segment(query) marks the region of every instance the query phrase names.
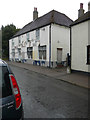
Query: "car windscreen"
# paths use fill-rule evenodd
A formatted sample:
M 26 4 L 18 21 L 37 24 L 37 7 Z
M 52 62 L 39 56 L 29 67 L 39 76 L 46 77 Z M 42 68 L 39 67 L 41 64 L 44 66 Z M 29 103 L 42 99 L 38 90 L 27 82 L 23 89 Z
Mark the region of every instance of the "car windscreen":
M 7 66 L 0 66 L 0 98 L 6 97 L 10 95 L 12 95 L 12 91 L 10 81 L 9 74 L 9 70 L 8 72 Z

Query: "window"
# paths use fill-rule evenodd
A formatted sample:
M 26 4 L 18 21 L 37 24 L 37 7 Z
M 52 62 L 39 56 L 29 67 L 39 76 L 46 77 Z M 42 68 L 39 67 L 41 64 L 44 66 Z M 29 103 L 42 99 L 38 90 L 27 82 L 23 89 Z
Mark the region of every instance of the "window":
M 21 37 L 19 35 L 18 40 L 19 45 L 21 42 Z
M 39 59 L 46 59 L 46 45 L 44 46 L 40 46 L 38 47 L 39 53 Z
M 14 46 L 14 40 L 12 38 L 12 46 Z
M 15 49 L 12 49 L 12 56 L 15 57 Z
M 21 48 L 18 48 L 18 54 L 21 55 Z
M 33 47 L 29 47 L 28 46 L 27 51 L 28 58 L 31 58 L 32 60 L 33 54 L 32 56 L 33 52 Z
M 13 94 L 12 93 L 10 82 L 8 68 L 6 66 L 2 66 L 2 68 L 0 65 L 0 78 L 1 76 L 0 81 L 0 98 L 6 97 Z M 1 89 L 2 89 L 2 90 L 1 91 Z
M 27 39 L 27 43 L 29 40 L 29 33 L 26 34 Z
M 36 31 L 36 39 L 38 42 L 40 34 L 40 30 L 38 28 Z
M 90 64 L 90 45 L 88 45 L 87 48 L 87 64 Z

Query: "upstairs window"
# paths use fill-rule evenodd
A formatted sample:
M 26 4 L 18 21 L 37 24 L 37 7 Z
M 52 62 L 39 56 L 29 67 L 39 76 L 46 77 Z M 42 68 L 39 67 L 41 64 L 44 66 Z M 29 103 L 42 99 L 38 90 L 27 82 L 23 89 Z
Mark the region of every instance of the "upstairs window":
M 18 40 L 19 45 L 21 42 L 21 37 L 19 35 Z
M 26 37 L 28 43 L 29 39 L 29 33 L 27 33 L 26 35 L 27 39 Z
M 21 48 L 18 48 L 18 54 L 21 55 Z
M 14 46 L 14 40 L 12 38 L 12 46 Z
M 87 64 L 90 64 L 90 45 L 88 45 L 87 48 Z
M 40 36 L 40 29 L 37 29 L 36 32 L 36 41 L 38 41 Z

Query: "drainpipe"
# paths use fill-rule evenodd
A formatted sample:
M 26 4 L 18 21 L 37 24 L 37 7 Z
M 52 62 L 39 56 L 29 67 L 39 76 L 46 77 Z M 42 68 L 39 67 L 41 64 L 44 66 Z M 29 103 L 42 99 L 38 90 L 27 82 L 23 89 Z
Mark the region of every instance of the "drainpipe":
M 49 68 L 51 68 L 51 25 L 50 23 L 49 32 Z
M 67 68 L 67 73 L 70 74 L 71 72 L 71 63 L 69 64 L 69 55 L 67 53 L 67 63 L 68 61 Z M 71 25 L 70 28 L 70 59 L 71 59 L 72 54 L 72 48 L 71 35 Z M 70 60 L 70 62 L 72 61 Z
M 71 29 L 71 25 L 70 27 L 70 58 L 71 56 L 70 60 L 72 57 L 72 36 L 71 33 L 72 35 Z M 71 63 L 70 65 L 70 70 L 71 68 Z

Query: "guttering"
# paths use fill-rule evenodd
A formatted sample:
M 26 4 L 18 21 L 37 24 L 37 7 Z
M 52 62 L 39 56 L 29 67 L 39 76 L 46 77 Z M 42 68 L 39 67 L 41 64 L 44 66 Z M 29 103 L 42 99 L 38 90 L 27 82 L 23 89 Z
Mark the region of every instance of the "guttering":
M 34 31 L 34 30 L 42 28 L 51 24 L 52 23 L 48 23 L 48 24 L 38 27 L 35 28 L 27 31 L 25 32 L 23 32 L 17 35 L 15 34 L 11 39 L 19 36 L 22 35 L 26 34 L 26 33 Z M 22 27 L 21 31 L 23 29 Z M 18 32 L 19 32 L 19 31 L 18 30 Z

